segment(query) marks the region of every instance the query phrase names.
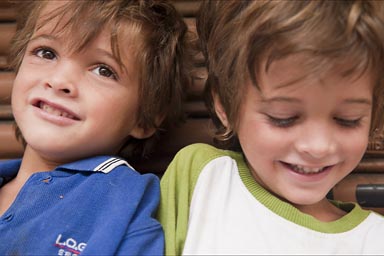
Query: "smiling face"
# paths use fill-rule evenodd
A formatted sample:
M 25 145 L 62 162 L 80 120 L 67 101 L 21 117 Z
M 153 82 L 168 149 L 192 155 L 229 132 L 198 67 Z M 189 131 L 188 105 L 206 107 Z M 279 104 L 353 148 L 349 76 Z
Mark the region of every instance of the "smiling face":
M 343 77 L 338 73 L 332 72 L 320 77 L 313 75 L 305 76 L 305 68 L 301 64 L 300 59 L 292 56 L 285 59 L 273 62 L 267 73 L 262 71 L 259 75 L 260 92 L 251 82 L 246 85 L 246 90 L 241 106 L 238 122 L 237 135 L 243 151 L 255 179 L 264 187 L 281 198 L 299 206 L 314 205 L 323 200 L 330 189 L 338 182 L 353 170 L 361 159 L 367 146 L 371 119 L 372 97 L 372 81 L 370 76 L 366 75 L 360 76 Z M 216 102 L 216 109 L 221 120 L 226 124 L 225 114 L 220 111 L 221 105 Z
M 129 42 L 124 40 L 118 45 L 125 45 L 125 49 L 120 49 L 121 58 L 123 62 L 121 66 L 112 53 L 109 29 L 107 25 L 96 38 L 80 51 L 72 51 L 67 39 L 68 33 L 55 33 L 56 19 L 48 22 L 34 33 L 28 45 L 23 59 L 15 80 L 12 95 L 12 108 L 15 119 L 27 143 L 27 151 L 32 150 L 45 159 L 56 162 L 67 162 L 97 154 L 115 154 L 129 137 L 143 138 L 151 135 L 152 131 L 144 131 L 137 126 L 138 92 L 139 82 L 138 73 L 135 69 L 134 46 Z

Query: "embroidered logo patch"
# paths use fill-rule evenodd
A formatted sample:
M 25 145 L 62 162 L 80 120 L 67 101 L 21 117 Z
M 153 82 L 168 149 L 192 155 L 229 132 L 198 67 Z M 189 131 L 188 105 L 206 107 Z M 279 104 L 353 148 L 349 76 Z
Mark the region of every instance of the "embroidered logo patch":
M 80 254 L 85 248 L 87 244 L 83 242 L 79 242 L 77 241 L 73 238 L 69 237 L 70 238 L 65 238 L 60 234 L 59 234 L 54 245 L 59 248 L 58 255 L 63 256 L 75 256 Z

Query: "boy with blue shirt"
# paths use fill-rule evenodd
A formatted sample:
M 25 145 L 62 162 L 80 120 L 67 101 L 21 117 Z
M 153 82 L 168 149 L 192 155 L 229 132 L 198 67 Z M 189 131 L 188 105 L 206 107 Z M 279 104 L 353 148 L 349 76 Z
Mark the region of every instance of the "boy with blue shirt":
M 163 1 L 122 1 L 114 0 L 110 1 L 31 1 L 22 3 L 20 27 L 12 46 L 13 66 L 17 72 L 12 93 L 12 107 L 19 137 L 26 144 L 23 159 L 6 161 L 0 164 L 0 255 L 120 255 L 163 254 L 163 229 L 153 217 L 159 201 L 159 180 L 154 174 L 139 175 L 123 158 L 113 156 L 118 155 L 130 158 L 146 150 L 156 131 L 179 119 L 184 88 L 189 79 L 185 70 L 186 61 L 187 27 L 172 5 Z

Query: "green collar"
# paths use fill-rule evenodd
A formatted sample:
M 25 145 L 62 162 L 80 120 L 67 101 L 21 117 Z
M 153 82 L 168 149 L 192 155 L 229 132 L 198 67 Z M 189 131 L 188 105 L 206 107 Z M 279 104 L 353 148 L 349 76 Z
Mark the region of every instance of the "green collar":
M 348 213 L 338 220 L 330 222 L 323 222 L 316 219 L 310 215 L 302 212 L 290 204 L 279 199 L 266 190 L 255 181 L 249 169 L 245 163 L 243 156 L 239 153 L 231 155 L 236 159 L 239 170 L 239 174 L 244 184 L 248 190 L 257 200 L 274 213 L 290 221 L 299 225 L 319 232 L 328 233 L 339 233 L 348 231 L 354 228 L 367 218 L 370 213 L 368 210 L 364 210 L 357 204 L 352 203 L 332 202 L 341 209 L 348 212 Z

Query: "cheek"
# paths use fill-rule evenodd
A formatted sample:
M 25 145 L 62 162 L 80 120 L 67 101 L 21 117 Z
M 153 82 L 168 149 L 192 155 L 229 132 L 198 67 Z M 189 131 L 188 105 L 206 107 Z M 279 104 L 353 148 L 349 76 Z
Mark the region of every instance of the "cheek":
M 12 86 L 12 91 L 11 95 L 12 99 L 12 102 L 17 99 L 18 99 L 17 95 L 19 95 L 21 88 L 20 84 L 22 84 L 21 80 L 23 79 L 18 75 L 15 78 L 15 79 Z
M 11 101 L 12 111 L 16 114 L 18 110 L 19 110 L 21 106 L 20 104 L 26 100 L 26 95 L 24 95 L 26 92 L 27 88 L 27 84 L 22 82 L 24 81 L 22 79 L 20 76 L 17 76 L 14 81 L 12 89 L 11 97 Z
M 124 98 L 119 95 L 111 95 L 108 97 L 103 97 L 98 100 L 95 105 L 94 103 L 88 103 L 88 113 L 94 118 L 95 122 L 101 125 L 106 125 L 111 129 L 115 131 L 122 131 L 129 130 L 134 123 L 135 123 L 137 110 L 137 101 L 132 100 L 128 97 Z M 91 96 L 90 101 L 93 101 Z
M 339 149 L 338 153 L 343 156 L 350 167 L 353 168 L 360 162 L 363 156 L 366 151 L 368 144 L 368 132 L 361 130 L 353 133 L 350 132 L 338 133 L 338 137 Z
M 40 71 L 38 70 L 32 70 L 22 64 L 20 67 L 13 83 L 11 96 L 12 98 L 12 104 L 17 101 L 23 100 L 19 98 L 22 98 L 26 96 L 27 95 L 23 95 L 39 84 L 39 76 L 41 76 Z
M 239 126 L 238 133 L 238 137 L 243 150 L 247 157 L 251 157 L 258 158 L 267 157 L 274 158 L 282 152 L 287 149 L 291 143 L 290 137 L 286 133 L 279 129 L 275 129 L 268 124 L 263 120 L 256 120 L 244 123 Z
M 353 155 L 360 155 L 362 156 L 366 150 L 366 149 L 368 145 L 368 135 L 362 134 L 360 136 L 356 135 L 357 136 L 350 137 L 345 139 L 343 145 L 344 149 L 346 152 L 350 152 Z

